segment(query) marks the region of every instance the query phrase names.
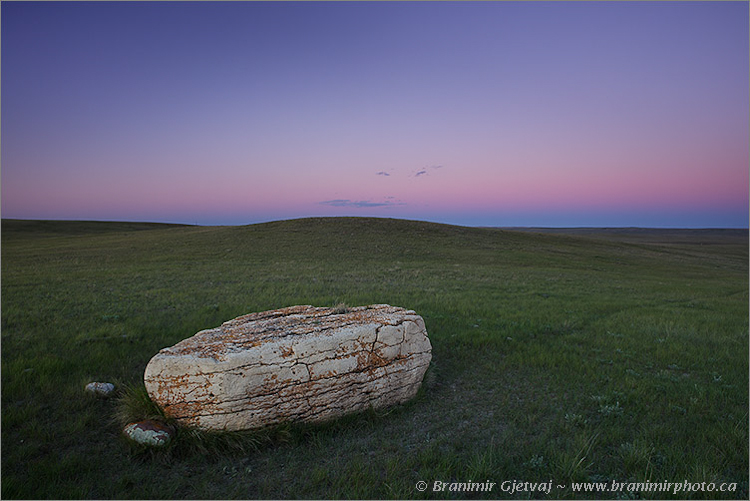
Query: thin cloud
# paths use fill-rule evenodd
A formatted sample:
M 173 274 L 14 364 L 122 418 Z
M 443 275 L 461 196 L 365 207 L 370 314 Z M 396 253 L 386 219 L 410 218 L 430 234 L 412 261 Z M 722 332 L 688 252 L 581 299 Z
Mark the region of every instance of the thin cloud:
M 381 176 L 389 176 L 391 175 L 387 172 L 385 171 L 381 171 L 377 173 L 376 174 L 376 175 Z
M 385 207 L 401 205 L 406 205 L 403 203 L 390 200 L 382 202 L 375 202 L 367 200 L 361 201 L 353 201 L 349 199 L 336 199 L 319 202 L 320 205 L 326 205 L 334 207 L 345 207 L 362 208 Z
M 425 175 L 429 175 L 429 171 L 432 170 L 436 170 L 441 169 L 445 166 L 441 165 L 433 165 L 426 167 L 416 172 L 413 176 L 414 177 L 419 177 Z

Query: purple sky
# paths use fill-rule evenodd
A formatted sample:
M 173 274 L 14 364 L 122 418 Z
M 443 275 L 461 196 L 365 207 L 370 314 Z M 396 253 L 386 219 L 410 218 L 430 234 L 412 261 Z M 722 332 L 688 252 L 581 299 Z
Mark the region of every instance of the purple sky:
M 466 225 L 555 226 L 748 227 L 748 179 L 750 134 L 748 2 L 333 2 L 329 3 L 187 2 L 2 2 L 2 218 L 128 220 L 220 224 L 240 224 L 308 216 L 356 215 L 407 218 Z

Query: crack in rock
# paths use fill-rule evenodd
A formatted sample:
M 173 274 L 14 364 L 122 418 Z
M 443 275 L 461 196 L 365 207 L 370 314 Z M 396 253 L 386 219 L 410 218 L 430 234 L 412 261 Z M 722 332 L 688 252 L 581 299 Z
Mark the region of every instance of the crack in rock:
M 244 315 L 225 322 L 219 327 L 202 331 L 156 354 L 145 368 L 144 380 L 149 397 L 180 423 L 205 429 L 224 430 L 251 429 L 287 421 L 322 421 L 365 409 L 386 407 L 407 401 L 416 395 L 431 359 L 431 346 L 422 318 L 412 310 L 381 304 L 346 309 L 299 306 Z

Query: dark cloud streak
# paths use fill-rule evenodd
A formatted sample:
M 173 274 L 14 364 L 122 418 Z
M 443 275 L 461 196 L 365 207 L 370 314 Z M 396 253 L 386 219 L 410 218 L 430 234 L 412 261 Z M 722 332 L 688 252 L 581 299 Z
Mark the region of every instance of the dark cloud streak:
M 407 205 L 402 202 L 387 201 L 383 202 L 375 202 L 367 200 L 363 201 L 353 201 L 349 199 L 336 199 L 319 202 L 320 205 L 326 205 L 334 207 L 346 207 L 363 208 L 386 207 L 403 205 Z
M 415 173 L 412 177 L 419 177 L 425 175 L 429 175 L 429 171 L 432 170 L 436 170 L 441 169 L 445 166 L 441 165 L 432 165 L 427 167 L 423 168 Z

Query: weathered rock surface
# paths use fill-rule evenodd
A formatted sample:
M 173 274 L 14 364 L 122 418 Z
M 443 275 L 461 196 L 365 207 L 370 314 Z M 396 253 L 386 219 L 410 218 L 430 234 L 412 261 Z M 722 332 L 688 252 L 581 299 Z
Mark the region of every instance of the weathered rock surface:
M 380 408 L 407 401 L 417 393 L 431 358 L 431 347 L 422 318 L 413 311 L 387 305 L 372 305 L 345 309 L 299 306 L 245 315 L 229 321 L 217 328 L 202 331 L 156 354 L 145 368 L 144 381 L 150 397 L 181 424 L 207 429 L 230 430 L 250 429 L 287 421 L 320 421 L 369 408 Z
M 108 397 L 114 394 L 115 389 L 115 385 L 111 383 L 103 382 L 91 382 L 86 385 L 85 390 L 98 396 L 104 397 Z
M 159 446 L 167 445 L 172 439 L 173 431 L 170 427 L 157 421 L 149 420 L 131 423 L 125 426 L 123 432 L 127 437 L 135 442 L 143 445 L 160 447 Z

